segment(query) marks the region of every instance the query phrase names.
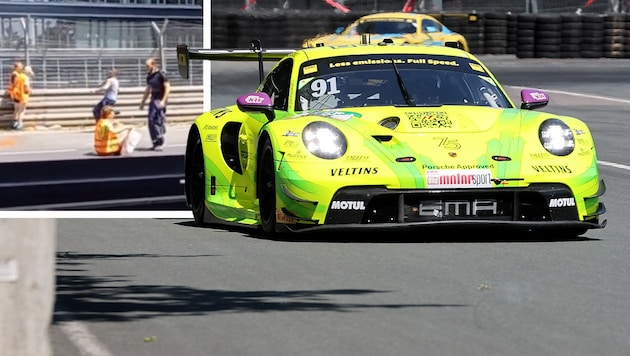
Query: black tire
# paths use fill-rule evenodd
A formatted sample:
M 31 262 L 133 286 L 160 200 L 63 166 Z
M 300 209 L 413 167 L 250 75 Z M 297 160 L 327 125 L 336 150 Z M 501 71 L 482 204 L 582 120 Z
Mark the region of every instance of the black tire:
M 263 143 L 258 154 L 257 177 L 257 193 L 259 201 L 259 208 L 261 228 L 264 233 L 270 235 L 274 234 L 276 230 L 276 193 L 275 170 L 272 145 L 268 137 Z
M 194 220 L 197 225 L 205 225 L 205 220 L 206 208 L 205 204 L 206 190 L 205 168 L 203 156 L 203 151 L 200 137 L 197 133 L 193 141 L 193 145 L 190 149 L 190 153 L 191 161 L 189 166 L 189 170 L 186 175 L 189 182 L 188 187 L 190 200 L 189 204 L 193 214 Z

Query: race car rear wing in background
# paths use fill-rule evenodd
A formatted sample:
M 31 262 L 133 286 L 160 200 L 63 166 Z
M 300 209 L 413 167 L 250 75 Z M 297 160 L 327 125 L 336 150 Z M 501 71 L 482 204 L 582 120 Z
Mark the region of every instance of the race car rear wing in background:
M 288 54 L 293 53 L 295 49 L 262 49 L 260 40 L 253 40 L 249 49 L 216 49 L 190 48 L 184 44 L 177 45 L 178 71 L 183 78 L 188 79 L 190 75 L 189 61 L 197 59 L 204 60 L 231 61 L 259 61 L 259 73 L 261 83 L 264 78 L 263 61 L 277 61 L 283 58 Z

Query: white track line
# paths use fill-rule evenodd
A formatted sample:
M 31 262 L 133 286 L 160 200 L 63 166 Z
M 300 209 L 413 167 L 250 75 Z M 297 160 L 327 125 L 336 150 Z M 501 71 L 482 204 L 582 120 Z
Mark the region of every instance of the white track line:
M 55 150 L 47 150 L 27 151 L 16 151 L 4 152 L 0 152 L 0 155 L 9 155 L 30 154 L 41 154 L 54 153 L 73 152 L 78 151 L 75 149 L 59 149 Z
M 100 211 L 92 210 L 70 211 L 57 210 L 45 211 L 8 211 L 0 211 L 0 218 L 58 218 L 62 219 L 73 218 L 113 218 L 117 219 L 126 218 L 175 219 L 189 219 L 193 217 L 192 212 L 187 210 L 141 211 L 119 210 L 121 211 Z
M 549 89 L 541 88 L 536 88 L 546 92 L 559 94 L 578 97 L 587 98 L 592 98 L 606 101 L 610 101 L 622 103 L 630 104 L 630 100 L 626 99 L 611 97 L 589 94 L 570 92 L 566 91 Z M 507 88 L 511 88 L 519 90 L 525 88 L 529 88 L 531 87 L 515 86 L 504 86 Z
M 66 336 L 77 348 L 80 352 L 81 356 L 113 356 L 113 354 L 97 339 L 95 335 L 90 332 L 84 323 L 73 321 L 67 321 L 63 322 L 60 322 L 60 328 Z
M 616 163 L 604 161 L 598 161 L 598 164 L 608 166 L 626 170 L 630 170 L 630 166 Z

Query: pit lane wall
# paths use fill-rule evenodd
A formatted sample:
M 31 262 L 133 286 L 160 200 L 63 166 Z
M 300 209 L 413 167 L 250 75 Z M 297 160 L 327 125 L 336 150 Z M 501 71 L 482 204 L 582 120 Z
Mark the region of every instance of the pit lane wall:
M 477 13 L 477 21 L 472 22 L 468 20 L 468 14 L 431 14 L 453 31 L 463 34 L 467 38 L 472 54 L 513 54 L 519 58 L 630 58 L 630 14 L 616 13 L 605 14 L 589 13 L 511 13 L 507 12 L 497 13 Z M 319 34 L 335 32 L 336 28 L 345 26 L 358 18 L 373 12 L 352 12 L 345 14 L 332 11 L 268 10 L 245 11 L 235 10 L 213 11 L 211 21 L 212 26 L 211 37 L 212 48 L 248 48 L 252 38 L 260 38 L 265 48 L 294 48 L 301 47 L 303 40 Z
M 8 162 L 0 164 L 0 210 L 34 211 L 39 210 L 187 210 L 184 192 L 184 155 L 160 155 L 158 156 L 104 157 L 92 156 L 81 159 Z

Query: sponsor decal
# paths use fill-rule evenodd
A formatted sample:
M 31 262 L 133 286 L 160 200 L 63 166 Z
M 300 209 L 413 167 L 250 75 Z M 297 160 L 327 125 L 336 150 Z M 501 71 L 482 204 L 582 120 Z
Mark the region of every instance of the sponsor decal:
M 306 75 L 314 73 L 318 71 L 317 65 L 315 64 L 307 66 L 306 65 L 303 69 L 303 73 Z
M 295 147 L 299 144 L 296 141 L 292 140 L 286 140 L 282 145 L 285 147 L 289 148 L 291 147 Z
M 370 157 L 367 155 L 353 154 L 351 155 L 347 155 L 345 158 L 345 160 L 350 161 L 365 161 L 369 160 Z
M 178 56 L 178 65 L 187 66 L 188 66 L 188 58 L 187 54 L 183 53 L 179 53 Z
M 450 139 L 447 137 L 436 137 L 433 139 L 440 140 L 437 147 L 440 147 L 451 150 L 456 150 L 461 148 L 461 144 L 456 140 L 458 139 Z
M 231 112 L 231 110 L 224 108 L 218 108 L 220 109 L 215 109 L 210 111 L 210 112 L 215 118 L 219 118 L 224 115 Z
M 308 110 L 301 113 L 295 115 L 293 118 L 297 118 L 307 116 L 317 116 L 326 117 L 342 121 L 346 121 L 354 117 L 360 118 L 362 115 L 358 113 L 354 112 L 346 111 L 324 110 Z
M 437 200 L 421 201 L 418 206 L 418 216 L 434 216 L 440 218 L 447 216 L 455 216 L 460 217 L 465 216 L 494 215 L 498 215 L 498 205 L 495 199 L 476 199 L 472 200 L 457 200 L 449 201 Z
M 345 201 L 336 201 L 336 200 L 331 202 L 330 210 L 366 210 L 365 206 L 364 201 L 353 201 L 349 200 Z
M 282 136 L 289 137 L 298 137 L 299 135 L 299 133 L 291 130 L 289 130 L 282 134 Z
M 426 170 L 426 184 L 428 188 L 473 188 L 492 187 L 492 175 L 490 171 L 486 169 L 450 170 Z
M 575 206 L 575 199 L 572 197 L 568 197 L 566 198 L 553 198 L 549 200 L 549 207 L 552 208 L 572 207 Z
M 562 165 L 535 165 L 530 167 L 538 173 L 561 173 L 568 174 L 572 173 L 572 170 L 568 167 L 570 166 Z
M 461 169 L 492 169 L 494 168 L 494 164 L 482 164 L 464 165 L 460 164 L 454 165 L 450 164 L 430 165 L 425 164 L 421 166 L 424 169 L 436 170 Z
M 281 211 L 276 211 L 276 221 L 279 223 L 283 223 L 287 224 L 296 223 L 297 219 L 288 215 Z
M 306 159 L 307 157 L 307 155 L 302 153 L 303 152 L 297 152 L 293 153 L 289 153 L 285 154 L 286 157 L 294 159 Z
M 263 97 L 256 95 L 248 95 L 243 101 L 248 104 L 258 104 L 263 103 L 265 99 Z
M 203 130 L 217 130 L 218 128 L 218 126 L 216 125 L 210 125 L 206 124 L 205 126 L 204 124 Z
M 335 168 L 331 169 L 331 176 L 341 176 L 362 175 L 374 175 L 378 173 L 378 167 L 351 167 L 349 168 Z
M 473 70 L 481 72 L 485 72 L 482 66 L 476 63 L 469 63 L 470 66 Z
M 415 128 L 452 128 L 452 123 L 448 116 L 447 112 L 439 111 L 428 111 L 426 112 L 407 112 L 405 113 L 410 121 L 412 127 Z
M 210 133 L 205 136 L 204 141 L 209 142 L 216 142 L 217 138 L 217 134 L 211 133 Z
M 580 147 L 580 152 L 577 154 L 580 156 L 588 156 L 592 154 L 592 151 L 587 149 L 581 148 Z
M 548 99 L 547 95 L 543 92 L 530 91 L 529 93 L 528 93 L 531 98 L 538 101 L 543 101 L 548 100 Z
M 529 154 L 530 158 L 535 159 L 544 159 L 552 157 L 549 153 L 545 152 L 538 152 L 536 153 L 531 153 Z

